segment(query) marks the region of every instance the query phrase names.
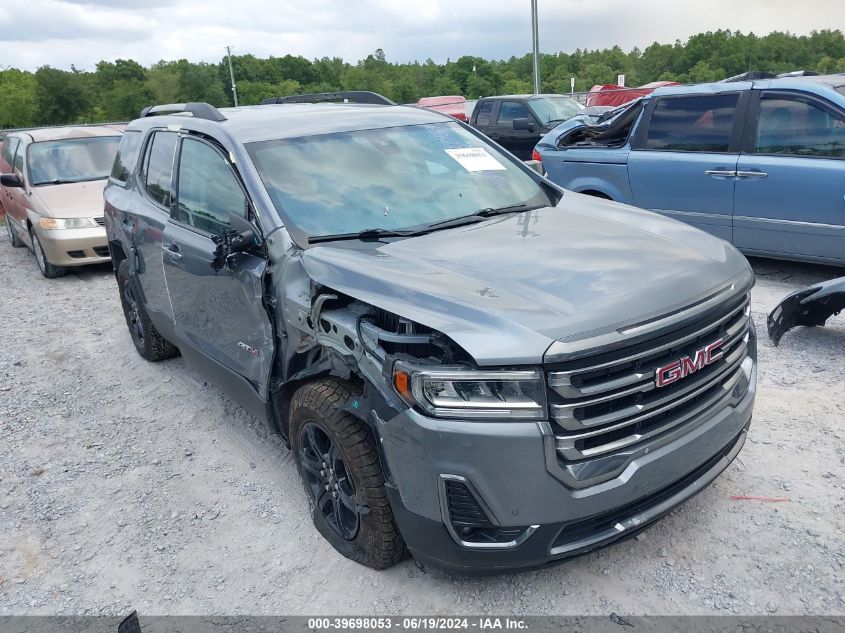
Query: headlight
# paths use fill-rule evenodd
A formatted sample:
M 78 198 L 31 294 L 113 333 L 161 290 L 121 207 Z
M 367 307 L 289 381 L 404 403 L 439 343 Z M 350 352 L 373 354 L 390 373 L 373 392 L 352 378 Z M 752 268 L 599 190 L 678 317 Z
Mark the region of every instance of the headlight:
M 69 229 L 94 228 L 100 226 L 93 218 L 87 217 L 81 218 L 40 218 L 39 223 L 41 228 L 46 230 Z
M 420 408 L 431 416 L 480 419 L 545 419 L 545 403 L 542 376 L 538 370 L 490 371 L 455 368 L 422 368 L 399 361 L 394 366 L 393 381 L 395 389 L 405 401 Z

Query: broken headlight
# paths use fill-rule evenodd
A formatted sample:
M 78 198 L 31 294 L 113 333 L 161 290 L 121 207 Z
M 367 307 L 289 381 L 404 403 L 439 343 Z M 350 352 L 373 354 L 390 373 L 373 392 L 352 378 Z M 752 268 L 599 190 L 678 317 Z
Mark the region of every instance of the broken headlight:
M 453 368 L 427 367 L 423 368 L 397 361 L 393 370 L 393 384 L 397 392 L 408 404 L 418 407 L 431 416 L 476 419 L 511 419 L 534 420 L 545 418 L 545 403 L 542 376 L 538 370 L 481 370 Z

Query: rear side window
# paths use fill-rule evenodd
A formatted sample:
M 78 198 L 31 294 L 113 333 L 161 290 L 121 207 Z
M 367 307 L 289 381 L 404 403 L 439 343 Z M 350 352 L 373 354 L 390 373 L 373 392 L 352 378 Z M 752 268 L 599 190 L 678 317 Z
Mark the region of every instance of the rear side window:
M 136 164 L 142 137 L 140 131 L 127 131 L 123 136 L 119 145 L 114 164 L 111 171 L 110 180 L 113 182 L 124 185 L 128 182 Z
M 508 126 L 512 125 L 514 119 L 521 118 L 526 118 L 530 117 L 527 107 L 523 104 L 519 102 L 509 101 L 504 101 L 501 104 L 497 120 L 497 124 L 503 126 Z
M 208 144 L 194 139 L 186 138 L 183 142 L 180 154 L 178 180 L 178 204 L 170 216 L 176 221 L 215 235 L 223 235 L 230 225 L 229 213 L 245 216 L 247 208 L 246 199 L 237 179 L 221 154 Z
M 779 154 L 814 157 L 845 157 L 845 118 L 811 103 L 797 98 L 764 95 L 760 105 L 756 138 L 755 151 L 760 154 Z
M 172 132 L 155 132 L 147 146 L 147 151 L 144 162 L 143 181 L 148 194 L 153 200 L 165 208 L 169 208 L 173 198 L 172 183 L 172 176 L 174 157 L 177 140 L 177 134 Z
M 695 95 L 680 97 L 662 98 L 657 102 L 650 121 L 645 145 L 647 149 L 670 151 L 705 152 L 728 152 L 739 95 L 735 94 Z
M 476 122 L 477 125 L 484 126 L 490 125 L 492 112 L 494 103 L 491 101 L 484 101 L 479 107 Z

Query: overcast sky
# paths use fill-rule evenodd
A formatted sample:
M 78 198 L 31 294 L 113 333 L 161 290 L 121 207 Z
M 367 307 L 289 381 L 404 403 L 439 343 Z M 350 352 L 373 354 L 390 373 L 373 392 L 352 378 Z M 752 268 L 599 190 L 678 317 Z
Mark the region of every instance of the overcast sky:
M 355 62 L 381 46 L 390 61 L 433 60 L 440 62 L 467 54 L 499 59 L 531 51 L 530 0 L 189 0 L 1 0 L 0 9 L 0 69 L 9 66 L 33 70 L 42 65 L 91 70 L 100 59 L 133 58 L 146 66 L 160 59 L 219 62 L 227 43 L 239 54 L 252 53 L 258 56 L 297 54 L 310 58 L 339 56 Z M 776 29 L 801 34 L 824 28 L 845 30 L 845 0 L 539 0 L 540 44 L 542 52 L 573 51 L 577 48 L 603 48 L 618 44 L 626 50 L 654 42 L 669 43 L 699 32 L 722 28 L 764 34 Z

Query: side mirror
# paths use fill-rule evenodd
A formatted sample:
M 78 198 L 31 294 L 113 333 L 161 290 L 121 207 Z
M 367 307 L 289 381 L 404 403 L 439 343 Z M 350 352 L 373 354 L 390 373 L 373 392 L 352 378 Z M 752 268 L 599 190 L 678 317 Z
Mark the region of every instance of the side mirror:
M 232 239 L 233 252 L 246 250 L 247 248 L 258 245 L 260 241 L 260 237 L 252 223 L 242 215 L 230 212 L 229 214 L 230 226 L 230 231 L 238 233 Z
M 18 174 L 2 174 L 0 177 L 0 185 L 7 187 L 14 188 L 19 188 L 23 187 L 23 182 L 21 178 Z
M 224 235 L 211 237 L 216 245 L 212 267 L 216 271 L 222 270 L 231 255 L 245 251 L 251 247 L 259 244 L 260 238 L 253 225 L 241 215 L 229 212 L 230 227 Z
M 512 124 L 514 130 L 526 130 L 530 132 L 534 132 L 535 126 L 534 124 L 529 118 L 523 117 L 513 119 Z

